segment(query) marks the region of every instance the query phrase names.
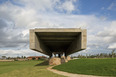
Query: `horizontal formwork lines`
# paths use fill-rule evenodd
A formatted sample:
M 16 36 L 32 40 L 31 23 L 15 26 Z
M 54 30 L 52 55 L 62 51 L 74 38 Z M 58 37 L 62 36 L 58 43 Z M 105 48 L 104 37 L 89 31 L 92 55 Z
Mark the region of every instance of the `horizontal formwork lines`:
M 78 28 L 69 28 L 71 29 L 65 28 L 46 28 L 48 29 L 45 28 L 43 29 L 34 29 L 35 32 L 82 32 L 82 29 Z
M 36 34 L 40 37 L 58 37 L 56 38 L 61 37 L 73 37 L 78 35 L 79 34 L 81 33 L 79 32 L 66 32 L 68 33 L 64 32 L 59 32 L 61 33 L 57 32 L 36 32 Z

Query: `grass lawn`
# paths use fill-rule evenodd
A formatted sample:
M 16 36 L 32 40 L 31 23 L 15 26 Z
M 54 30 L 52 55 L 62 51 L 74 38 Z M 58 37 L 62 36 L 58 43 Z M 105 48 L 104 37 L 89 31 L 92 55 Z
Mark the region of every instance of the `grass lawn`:
M 83 74 L 91 75 L 106 76 L 116 76 L 116 59 L 75 59 L 77 60 L 72 60 L 66 63 L 53 67 L 53 69 L 55 69 L 68 72 L 72 73 Z
M 41 65 L 36 65 L 39 64 L 40 64 L 44 61 L 16 61 L 12 62 L 0 62 L 0 77 L 65 77 L 51 72 L 45 69 L 49 66 L 47 65 L 43 65 L 45 66 Z

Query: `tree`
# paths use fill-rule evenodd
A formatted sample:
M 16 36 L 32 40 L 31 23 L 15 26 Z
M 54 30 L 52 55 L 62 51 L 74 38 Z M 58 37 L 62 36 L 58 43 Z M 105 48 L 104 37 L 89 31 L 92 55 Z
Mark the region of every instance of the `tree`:
M 2 59 L 6 59 L 6 56 L 2 56 Z
M 112 49 L 112 58 L 114 58 L 114 56 L 115 52 L 114 54 L 115 49 Z

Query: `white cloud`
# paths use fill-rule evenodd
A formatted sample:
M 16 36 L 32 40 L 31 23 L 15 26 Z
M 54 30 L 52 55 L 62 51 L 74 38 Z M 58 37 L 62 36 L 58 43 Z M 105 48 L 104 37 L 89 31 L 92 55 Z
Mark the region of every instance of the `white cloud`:
M 22 31 L 23 36 L 25 36 L 29 34 L 29 30 L 27 29 Z
M 116 43 L 114 43 L 108 46 L 110 47 L 107 48 L 112 49 L 116 49 Z
M 73 0 L 69 0 L 65 1 L 64 3 L 61 3 L 63 4 L 58 7 L 60 10 L 65 10 L 69 13 L 75 10 L 75 6 L 74 6 L 73 2 L 76 2 Z
M 19 2 L 29 8 L 31 8 L 42 11 L 46 11 L 46 9 L 53 10 L 53 7 L 55 3 L 61 1 L 59 0 L 32 0 L 34 1 L 30 0 L 19 0 Z
M 98 31 L 98 36 L 100 36 L 103 40 L 105 42 L 111 44 L 109 43 L 113 43 L 116 42 L 115 38 L 116 36 L 116 29 L 115 31 L 116 25 L 116 21 L 111 21 L 110 25 L 106 27 L 104 27 L 104 30 L 103 30 L 99 32 Z
M 54 11 L 54 9 L 58 9 L 67 11 L 68 12 L 73 12 L 71 11 L 75 10 L 75 5 L 72 3 L 77 1 L 79 0 L 67 0 L 63 1 L 59 0 L 32 0 L 34 1 L 30 0 L 19 0 L 19 2 L 27 7 L 32 9 L 32 8 L 37 10 L 40 11 L 47 11 L 45 10 L 49 11 L 47 10 L 52 11 Z M 57 5 L 57 6 L 56 7 L 56 5 Z
M 110 4 L 110 6 L 106 9 L 111 10 L 115 10 L 116 12 L 116 2 L 114 0 L 114 2 Z
M 10 49 L 4 50 L 0 49 L 0 52 L 2 52 L 0 55 L 1 57 L 3 55 L 9 57 L 9 56 L 13 57 L 22 56 L 31 56 L 44 55 L 44 54 L 39 53 L 35 51 L 28 49 L 20 50 L 16 50 Z

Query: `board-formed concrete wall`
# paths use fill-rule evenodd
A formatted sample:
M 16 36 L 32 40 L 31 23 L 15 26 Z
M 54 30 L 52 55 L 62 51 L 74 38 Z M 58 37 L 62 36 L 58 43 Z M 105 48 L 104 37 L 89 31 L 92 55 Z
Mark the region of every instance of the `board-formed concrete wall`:
M 45 29 L 31 29 L 30 32 L 30 49 L 35 50 L 41 53 L 45 54 L 49 56 L 52 56 L 52 53 L 65 53 L 66 56 L 79 51 L 85 49 L 86 49 L 87 39 L 87 33 L 86 29 L 70 28 L 72 29 L 64 28 L 47 28 Z

